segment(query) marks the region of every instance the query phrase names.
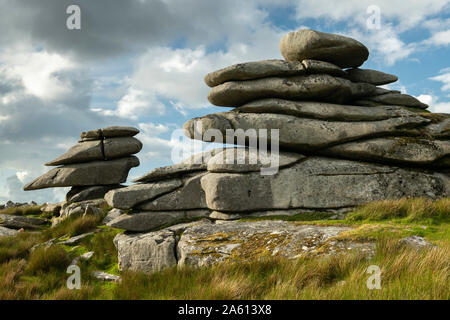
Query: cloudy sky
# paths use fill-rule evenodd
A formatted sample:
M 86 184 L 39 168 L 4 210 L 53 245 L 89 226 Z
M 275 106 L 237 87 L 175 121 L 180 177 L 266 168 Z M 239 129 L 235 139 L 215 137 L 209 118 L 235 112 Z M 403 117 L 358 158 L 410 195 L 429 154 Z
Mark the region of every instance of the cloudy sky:
M 279 39 L 286 33 L 301 28 L 309 28 L 351 36 L 366 44 L 370 51 L 370 58 L 363 66 L 399 75 L 399 81 L 389 87 L 413 95 L 430 104 L 432 111 L 450 113 L 450 0 L 356 0 L 352 1 L 316 0 L 243 1 L 237 0 L 0 0 L 0 203 L 8 201 L 61 201 L 67 189 L 52 189 L 30 192 L 21 192 L 23 184 L 48 171 L 42 164 L 57 157 L 77 141 L 80 132 L 111 125 L 126 125 L 140 128 L 139 138 L 145 145 L 139 155 L 141 166 L 130 171 L 130 180 L 156 167 L 171 164 L 171 150 L 181 144 L 172 135 L 187 119 L 225 109 L 211 106 L 206 99 L 208 88 L 203 81 L 204 75 L 219 68 L 245 61 L 282 58 L 278 48 Z M 81 30 L 67 30 L 67 7 L 73 3 L 81 7 Z M 380 28 L 368 28 L 373 6 L 380 8 Z

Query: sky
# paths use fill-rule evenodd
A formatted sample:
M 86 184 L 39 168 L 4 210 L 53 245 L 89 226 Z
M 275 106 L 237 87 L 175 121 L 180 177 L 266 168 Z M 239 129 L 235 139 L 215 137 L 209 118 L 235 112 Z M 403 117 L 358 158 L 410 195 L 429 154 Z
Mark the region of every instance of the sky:
M 18 202 L 58 202 L 64 199 L 67 188 L 57 188 L 28 192 L 21 191 L 24 185 L 50 169 L 42 164 L 59 156 L 78 141 L 80 132 L 112 125 L 134 126 L 142 131 L 137 137 L 145 144 L 138 156 L 142 165 L 130 171 L 129 182 L 156 167 L 172 164 L 172 151 L 185 145 L 175 134 L 188 119 L 229 109 L 211 106 L 206 99 L 209 89 L 202 79 L 207 73 L 236 63 L 268 59 L 282 59 L 278 44 L 284 34 L 302 28 L 307 28 L 350 36 L 364 43 L 371 53 L 363 67 L 398 75 L 399 81 L 387 87 L 412 95 L 429 104 L 431 111 L 450 113 L 450 0 L 367 0 L 350 1 L 322 0 L 127 0 L 0 0 L 0 119 L 0 204 L 10 200 Z M 68 29 L 66 23 L 71 14 L 66 13 L 67 8 L 74 4 L 80 7 L 80 29 Z

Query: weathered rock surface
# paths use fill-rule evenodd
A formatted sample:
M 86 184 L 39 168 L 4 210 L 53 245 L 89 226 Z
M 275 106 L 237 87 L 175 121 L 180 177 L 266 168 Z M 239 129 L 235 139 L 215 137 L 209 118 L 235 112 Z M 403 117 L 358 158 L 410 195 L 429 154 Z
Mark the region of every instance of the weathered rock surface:
M 299 117 L 303 117 L 326 120 L 351 121 L 366 121 L 383 120 L 391 118 L 411 116 L 417 115 L 415 113 L 408 111 L 401 107 L 395 106 L 382 106 L 369 108 L 358 106 L 334 104 L 321 102 L 305 101 L 295 101 L 279 99 L 263 99 L 250 102 L 239 107 L 233 110 L 240 112 L 247 113 L 271 113 L 291 115 Z
M 363 69 L 355 68 L 353 69 L 346 70 L 347 74 L 348 74 L 347 79 L 348 79 L 354 82 L 362 82 L 369 83 L 375 85 L 383 85 L 398 81 L 398 76 L 385 73 L 380 71 L 369 69 Z
M 44 224 L 48 223 L 48 221 L 43 219 L 31 217 L 23 216 L 19 216 L 3 214 L 0 214 L 0 226 L 8 228 L 17 229 L 22 229 L 20 228 L 29 229 L 37 229 L 41 228 Z
M 403 137 L 393 137 L 391 138 L 380 138 L 347 143 L 334 146 L 323 151 L 323 154 L 336 157 L 342 157 L 352 159 L 393 163 L 401 163 L 421 165 L 436 165 L 439 160 L 450 155 L 450 141 L 431 140 Z
M 124 214 L 124 211 L 120 209 L 118 209 L 112 208 L 107 214 L 103 221 L 103 224 L 106 224 L 112 221 L 117 218 L 121 215 Z
M 16 230 L 7 228 L 0 226 L 0 237 L 6 237 L 13 236 L 17 235 L 18 231 Z
M 54 187 L 83 186 L 106 185 L 120 184 L 126 181 L 130 169 L 139 165 L 139 161 L 137 157 L 132 156 L 124 158 L 107 161 L 96 161 L 87 163 L 73 164 L 55 168 L 46 173 L 25 186 L 23 190 L 33 190 Z
M 297 61 L 290 62 L 283 60 L 277 60 L 266 60 L 242 63 L 236 64 L 210 73 L 205 76 L 205 82 L 208 86 L 213 87 L 229 81 L 236 81 L 251 80 L 272 77 L 287 77 L 307 74 L 317 74 L 322 73 L 331 75 L 342 76 L 346 75 L 346 72 L 337 66 L 327 62 L 312 60 L 305 60 L 301 62 Z
M 414 97 L 409 95 L 396 93 L 387 93 L 389 94 L 378 95 L 369 97 L 365 97 L 362 101 L 355 101 L 355 104 L 360 105 L 370 105 L 370 101 L 374 103 L 373 105 L 393 105 L 410 107 L 422 109 L 427 109 L 429 106 L 421 102 Z M 363 102 L 368 100 L 369 104 Z
M 354 209 L 352 206 L 347 208 L 343 207 L 344 208 L 335 209 L 323 208 L 319 209 L 299 208 L 289 209 L 269 210 L 246 212 L 226 212 L 212 211 L 209 217 L 210 219 L 221 220 L 233 220 L 253 218 L 272 217 L 286 217 L 298 215 L 304 215 L 309 214 L 311 218 L 314 217 L 314 220 L 319 220 L 324 219 L 329 220 L 344 219 L 346 214 L 347 213 L 353 211 Z
M 141 151 L 142 147 L 142 143 L 138 140 L 132 137 L 119 137 L 115 138 L 107 138 L 103 140 L 104 148 L 104 155 L 106 160 L 118 158 L 129 155 L 135 154 Z
M 74 216 L 91 214 L 96 215 L 102 213 L 101 207 L 104 207 L 106 203 L 104 199 L 96 199 L 92 200 L 86 200 L 81 202 L 69 203 L 67 202 L 63 204 L 61 208 L 59 217 L 54 217 L 51 224 L 55 225 L 68 218 Z
M 138 205 L 151 200 L 165 193 L 170 192 L 182 186 L 183 182 L 179 179 L 172 179 L 158 182 L 132 185 L 127 187 L 110 191 L 104 196 L 106 201 L 112 208 L 126 209 L 130 209 Z
M 259 129 L 268 129 L 267 140 L 271 141 L 270 129 L 279 129 L 279 146 L 302 152 L 360 139 L 381 136 L 391 136 L 409 134 L 411 127 L 419 127 L 431 122 L 430 120 L 417 116 L 393 118 L 379 121 L 361 122 L 335 122 L 312 119 L 300 118 L 288 115 L 274 114 L 261 114 L 226 112 L 207 115 L 203 117 L 195 118 L 186 122 L 183 127 L 184 133 L 192 139 L 200 138 L 207 142 L 221 142 L 226 141 L 213 136 L 209 137 L 203 134 L 210 129 L 220 130 L 222 136 L 226 137 L 226 129 L 242 129 L 246 131 L 251 128 L 252 137 L 258 137 Z M 201 127 L 202 131 L 195 133 Z M 243 143 L 238 141 L 234 143 Z
M 41 212 L 48 214 L 50 214 L 54 216 L 58 216 L 62 207 L 63 203 L 54 203 L 56 204 L 47 203 L 41 208 Z
M 209 216 L 210 212 L 209 210 L 202 209 L 200 210 L 168 211 L 152 211 L 124 214 L 107 223 L 108 226 L 134 232 L 145 232 L 181 221 L 191 219 Z
M 432 248 L 436 246 L 427 241 L 422 237 L 418 236 L 410 236 L 408 237 L 403 238 L 399 241 L 399 245 L 404 246 L 411 247 L 417 249 Z
M 117 137 L 130 137 L 134 136 L 139 133 L 139 130 L 133 127 L 114 126 L 110 126 L 102 129 L 91 130 L 80 134 L 80 138 L 83 140 L 88 139 L 97 139 Z
M 56 159 L 46 163 L 45 166 L 56 166 L 65 164 L 69 164 L 86 162 L 99 160 L 103 160 L 104 157 L 102 151 L 102 140 L 96 140 L 94 141 L 88 141 L 79 143 L 71 148 L 65 153 Z
M 448 196 L 450 192 L 450 179 L 448 175 L 409 169 L 402 169 L 397 167 L 371 164 L 353 161 L 318 157 L 311 157 L 285 169 L 281 169 L 276 175 L 263 176 L 256 172 L 244 174 L 232 173 L 209 173 L 202 178 L 201 183 L 205 192 L 208 209 L 223 212 L 248 212 L 266 210 L 298 208 L 317 209 L 333 209 L 353 207 L 377 200 L 390 199 L 397 199 L 403 197 L 427 197 L 435 199 Z
M 66 240 L 59 242 L 59 244 L 61 244 L 71 246 L 77 245 L 79 243 L 84 239 L 94 234 L 94 232 L 88 232 L 86 233 L 72 237 Z
M 118 251 L 119 263 L 119 270 L 131 270 L 149 273 L 176 266 L 182 267 L 186 265 L 199 266 L 206 266 L 225 261 L 249 261 L 271 256 L 295 259 L 302 256 L 313 255 L 335 255 L 358 251 L 369 257 L 374 253 L 375 245 L 370 242 L 353 242 L 344 238 L 333 239 L 352 228 L 343 226 L 322 226 L 310 225 L 281 221 L 234 221 L 212 223 L 205 219 L 200 221 L 172 226 L 162 230 L 147 233 L 131 234 L 122 233 L 115 237 L 114 243 Z
M 336 226 L 323 226 L 303 225 L 295 223 L 280 221 L 235 222 L 230 221 L 212 225 L 205 224 L 186 229 L 182 235 L 177 247 L 178 259 L 178 265 L 208 266 L 225 261 L 248 261 L 260 258 L 273 256 L 294 259 L 305 255 L 334 254 L 353 252 L 358 249 L 370 256 L 374 251 L 375 246 L 371 243 L 354 243 L 347 241 L 333 241 L 333 238 L 352 228 L 348 227 Z
M 440 114 L 434 113 L 430 114 L 424 113 L 423 117 L 429 118 L 433 123 L 432 123 L 425 128 L 426 135 L 436 138 L 442 139 L 446 139 L 450 138 L 450 114 Z
M 207 167 L 207 163 L 212 156 L 224 149 L 219 148 L 200 153 L 192 156 L 185 160 L 180 163 L 168 166 L 153 169 L 149 172 L 143 176 L 139 178 L 134 180 L 133 182 L 152 182 L 181 176 L 195 172 L 201 171 L 205 171 Z
M 102 281 L 113 282 L 119 282 L 121 281 L 121 277 L 116 275 L 114 275 L 101 271 L 93 271 L 91 274 L 93 277 L 97 279 Z
M 369 55 L 368 49 L 361 43 L 353 39 L 339 35 L 320 32 L 308 29 L 301 29 L 297 31 L 289 33 L 281 38 L 279 46 L 281 53 L 287 61 L 301 61 L 305 59 L 312 59 L 330 62 L 342 68 L 358 67 L 366 61 Z
M 200 181 L 205 173 L 201 173 L 193 176 L 189 176 L 183 179 L 183 186 L 171 192 L 158 197 L 151 201 L 138 206 L 136 209 L 146 211 L 182 210 L 197 209 L 207 209 L 204 192 L 201 186 Z
M 110 138 L 103 140 L 98 140 L 81 142 L 71 148 L 65 153 L 56 159 L 45 164 L 47 166 L 54 166 L 87 162 L 99 160 L 103 160 L 119 158 L 138 153 L 142 148 L 142 143 L 138 140 L 132 137 L 120 137 L 116 138 Z
M 373 95 L 376 89 L 374 85 L 363 83 L 355 83 L 345 79 L 324 74 L 313 74 L 313 75 L 286 77 L 274 77 L 243 81 L 230 81 L 214 87 L 210 91 L 208 95 L 208 100 L 213 104 L 218 106 L 237 107 L 254 100 L 269 98 L 276 98 L 292 100 L 311 100 L 338 103 L 343 103 L 359 97 L 364 97 Z
M 323 61 L 307 59 L 306 59 L 302 61 L 303 66 L 306 68 L 308 74 L 326 74 L 336 76 L 346 76 L 347 73 L 339 67 L 331 63 Z
M 256 149 L 236 148 L 229 148 L 217 154 L 209 160 L 207 168 L 209 172 L 258 172 L 256 171 L 262 172 L 263 167 L 267 169 L 276 166 L 277 169 L 289 166 L 305 158 L 303 155 L 296 153 L 291 153 L 283 152 L 273 156 L 269 151 L 265 154 Z
M 124 187 L 123 185 L 107 185 L 103 186 L 79 187 L 72 187 L 70 191 L 66 195 L 66 202 L 70 204 L 71 203 L 79 202 L 103 198 L 108 191 Z
M 175 233 L 167 230 L 160 231 L 144 234 L 130 234 L 132 235 L 118 234 L 114 240 L 118 253 L 118 264 L 119 270 L 128 270 L 146 272 L 148 273 L 165 269 L 176 265 L 177 261 L 174 253 L 176 249 Z
M 268 77 L 279 76 L 292 76 L 306 74 L 306 69 L 302 63 L 297 61 L 293 62 L 288 62 L 284 60 L 262 60 L 264 61 L 259 61 L 236 64 L 210 73 L 205 76 L 205 82 L 208 86 L 213 87 L 229 81 L 233 81 L 250 80 Z

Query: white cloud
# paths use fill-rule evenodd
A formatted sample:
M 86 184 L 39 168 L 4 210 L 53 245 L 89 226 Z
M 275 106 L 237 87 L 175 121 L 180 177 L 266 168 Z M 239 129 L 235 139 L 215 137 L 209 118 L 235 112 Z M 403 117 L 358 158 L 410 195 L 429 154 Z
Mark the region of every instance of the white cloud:
M 370 0 L 348 1 L 317 0 L 313 1 L 305 0 L 296 1 L 296 14 L 298 18 L 328 18 L 336 21 L 351 20 L 357 23 L 365 23 L 370 14 L 366 11 L 369 6 L 374 5 L 380 8 L 382 26 L 388 20 L 393 20 L 397 21 L 401 31 L 403 31 L 417 25 L 423 21 L 429 16 L 440 12 L 447 5 L 448 1 L 442 0 L 411 0 L 407 1 L 401 0 Z
M 430 105 L 433 101 L 433 96 L 424 94 L 422 94 L 416 97 L 419 101 L 428 105 Z
M 185 116 L 187 109 L 196 109 L 208 106 L 207 96 L 209 88 L 204 82 L 204 76 L 208 73 L 227 66 L 245 61 L 281 58 L 278 46 L 279 40 L 285 32 L 266 26 L 261 27 L 247 32 L 246 39 L 241 42 L 237 41 L 230 43 L 223 50 L 208 52 L 204 46 L 182 49 L 174 49 L 167 47 L 157 47 L 150 49 L 140 57 L 130 81 L 132 87 L 158 97 L 168 99 L 173 107 Z
M 25 183 L 25 179 L 28 175 L 28 172 L 26 171 L 20 171 L 16 172 L 16 175 L 19 180 L 23 183 Z
M 71 82 L 59 77 L 58 73 L 63 71 L 72 70 L 76 65 L 68 59 L 56 53 L 50 53 L 46 51 L 33 51 L 11 52 L 11 50 L 5 50 L 0 55 L 0 68 L 0 73 L 9 79 L 19 79 L 22 83 L 27 93 L 44 100 L 53 100 L 60 99 L 72 92 Z M 5 104 L 10 101 L 4 101 Z
M 429 111 L 437 113 L 450 113 L 450 102 L 446 102 L 446 101 L 443 102 L 439 101 L 439 98 L 431 95 L 423 94 L 416 97 L 418 100 L 429 105 L 430 106 Z
M 130 87 L 126 93 L 118 102 L 116 109 L 91 108 L 91 110 L 105 116 L 116 116 L 127 119 L 136 120 L 142 115 L 163 115 L 165 112 L 165 105 L 161 102 L 158 99 L 154 93 Z
M 427 41 L 426 39 L 426 43 L 436 45 L 436 46 L 445 45 L 443 46 L 450 44 L 450 28 L 449 30 L 441 31 L 434 33 Z
M 450 90 L 450 72 L 449 68 L 448 68 L 441 70 L 441 72 L 443 74 L 433 77 L 431 77 L 430 80 L 438 81 L 443 83 L 444 84 L 441 88 L 442 91 L 446 91 Z
M 170 130 L 168 125 L 165 125 L 161 123 L 157 124 L 151 123 L 139 123 L 138 126 L 144 134 L 151 135 L 155 135 L 157 136 L 163 133 L 165 133 L 169 131 Z

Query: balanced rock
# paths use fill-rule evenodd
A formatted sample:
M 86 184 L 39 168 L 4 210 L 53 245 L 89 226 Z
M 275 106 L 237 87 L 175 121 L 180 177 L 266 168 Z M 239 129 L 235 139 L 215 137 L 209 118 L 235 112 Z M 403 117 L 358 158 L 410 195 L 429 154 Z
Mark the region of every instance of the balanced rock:
M 385 73 L 380 71 L 369 69 L 363 69 L 355 68 L 353 69 L 346 70 L 347 74 L 347 79 L 348 79 L 354 82 L 360 82 L 369 83 L 375 85 L 383 85 L 398 81 L 398 76 Z
M 295 117 L 290 115 L 263 113 L 259 114 L 247 113 L 224 112 L 212 114 L 202 117 L 192 119 L 186 122 L 183 127 L 184 133 L 192 139 L 200 138 L 207 142 L 218 142 L 222 143 L 226 140 L 218 141 L 214 140 L 226 136 L 226 129 L 234 129 L 253 130 L 254 138 L 259 138 L 259 129 L 279 129 L 279 146 L 302 152 L 322 148 L 336 144 L 377 136 L 393 136 L 411 133 L 410 128 L 415 127 L 420 127 L 431 122 L 429 120 L 420 116 L 400 117 L 377 121 L 358 122 L 328 121 Z M 215 129 L 222 133 L 222 137 L 208 137 L 205 133 L 211 129 Z M 270 133 L 267 133 L 267 140 L 271 141 Z M 196 130 L 201 127 L 202 131 L 196 134 Z
M 368 49 L 361 43 L 351 38 L 339 35 L 326 33 L 308 29 L 301 29 L 297 31 L 289 33 L 281 38 L 279 45 L 281 53 L 287 61 L 301 61 L 305 59 L 312 59 L 330 62 L 342 68 L 358 67 L 366 61 L 369 55 Z
M 398 106 L 382 106 L 369 108 L 358 106 L 334 104 L 322 102 L 306 101 L 295 101 L 272 98 L 252 101 L 233 110 L 238 112 L 247 113 L 268 113 L 283 114 L 301 117 L 327 120 L 348 121 L 366 121 L 383 120 L 400 117 L 407 117 L 417 115 L 412 112 Z
M 375 92 L 376 87 L 370 84 L 364 83 L 355 83 L 343 78 L 335 77 L 325 74 L 313 74 L 313 75 L 286 77 L 274 77 L 243 81 L 229 81 L 214 87 L 210 91 L 208 95 L 208 100 L 213 104 L 218 106 L 237 107 L 254 100 L 269 98 L 277 98 L 291 100 L 310 100 L 340 103 L 350 101 L 359 97 L 365 97 L 370 96 Z
M 132 137 L 118 137 L 116 138 L 109 138 L 102 140 L 85 141 L 79 143 L 67 151 L 67 152 L 56 159 L 47 163 L 46 166 L 56 166 L 61 165 L 87 162 L 91 161 L 113 159 L 127 156 L 138 153 L 142 148 L 142 143 L 138 140 Z
M 98 129 L 85 132 L 82 132 L 80 135 L 81 140 L 100 140 L 104 138 L 121 137 L 130 137 L 134 136 L 139 133 L 139 130 L 133 127 L 112 126 L 101 129 Z
M 84 186 L 107 185 L 114 185 L 122 183 L 126 181 L 130 169 L 139 165 L 139 160 L 134 156 L 107 161 L 95 161 L 86 163 L 72 164 L 59 167 L 53 169 L 25 186 L 23 190 L 32 190 L 55 187 Z
M 213 87 L 229 81 L 234 81 L 251 80 L 270 77 L 286 77 L 303 75 L 308 74 L 319 74 L 323 73 L 331 75 L 341 76 L 345 76 L 346 72 L 337 66 L 328 62 L 312 60 L 308 60 L 290 62 L 283 60 L 268 60 L 249 62 L 237 64 L 224 68 L 208 74 L 205 77 L 205 82 L 208 86 Z
M 142 143 L 133 136 L 140 132 L 137 128 L 113 126 L 80 133 L 81 140 L 62 155 L 56 159 L 47 163 L 46 166 L 58 166 L 24 186 L 24 190 L 34 190 L 55 187 L 73 187 L 66 196 L 67 204 L 103 198 L 106 192 L 113 189 L 120 188 L 120 183 L 126 182 L 130 169 L 139 165 L 139 159 L 133 155 L 142 150 Z M 58 222 L 62 220 L 58 218 L 53 221 Z
M 340 144 L 324 150 L 323 154 L 336 157 L 340 157 L 359 160 L 376 161 L 387 163 L 399 163 L 419 165 L 427 165 L 431 167 L 446 166 L 447 164 L 446 157 L 450 156 L 450 141 L 431 140 L 409 137 L 390 137 L 388 138 L 379 138 L 361 141 Z
M 390 93 L 386 94 L 367 97 L 362 100 L 355 101 L 355 104 L 360 105 L 372 106 L 385 105 L 393 105 L 409 107 L 422 109 L 426 109 L 430 106 L 421 102 L 414 97 L 409 95 L 397 93 Z

